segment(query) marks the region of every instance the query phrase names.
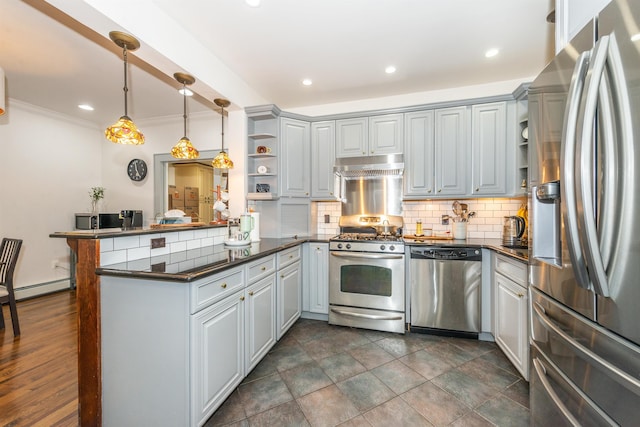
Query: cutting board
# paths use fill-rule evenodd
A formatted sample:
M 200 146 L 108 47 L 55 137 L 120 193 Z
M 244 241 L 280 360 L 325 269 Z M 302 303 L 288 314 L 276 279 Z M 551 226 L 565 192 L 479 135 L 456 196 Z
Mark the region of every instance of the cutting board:
M 169 224 L 151 224 L 150 227 L 153 228 L 180 228 L 197 227 L 207 225 L 203 222 L 191 222 L 191 223 Z

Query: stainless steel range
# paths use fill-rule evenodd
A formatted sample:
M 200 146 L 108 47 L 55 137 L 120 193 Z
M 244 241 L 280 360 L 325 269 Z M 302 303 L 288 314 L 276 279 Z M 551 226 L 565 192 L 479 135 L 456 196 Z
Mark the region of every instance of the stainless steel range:
M 339 325 L 401 333 L 405 332 L 405 286 L 404 279 L 405 265 L 404 244 L 401 237 L 402 217 L 387 215 L 353 215 L 341 218 L 341 234 L 331 239 L 329 245 L 330 252 L 329 271 L 329 323 Z

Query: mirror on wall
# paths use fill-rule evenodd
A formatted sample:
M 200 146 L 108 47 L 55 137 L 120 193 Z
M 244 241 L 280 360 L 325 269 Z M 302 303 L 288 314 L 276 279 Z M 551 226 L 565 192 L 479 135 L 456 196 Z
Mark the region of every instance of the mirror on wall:
M 177 160 L 169 154 L 155 154 L 154 159 L 154 207 L 156 215 L 161 214 L 171 209 L 178 209 L 183 211 L 194 220 L 208 224 L 215 221 L 224 221 L 228 215 L 228 199 L 229 179 L 227 170 L 215 169 L 210 165 L 217 152 L 211 150 L 201 152 L 200 158 L 193 160 Z

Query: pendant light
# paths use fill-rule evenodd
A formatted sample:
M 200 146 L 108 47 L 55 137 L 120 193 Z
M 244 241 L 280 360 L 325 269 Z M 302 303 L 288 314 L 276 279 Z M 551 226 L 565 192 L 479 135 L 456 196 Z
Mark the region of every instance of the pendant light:
M 127 52 L 137 50 L 140 46 L 139 41 L 132 36 L 118 31 L 112 31 L 108 35 L 114 43 L 123 49 L 124 69 L 124 115 L 114 124 L 109 127 L 105 130 L 105 135 L 107 139 L 117 144 L 138 145 L 144 144 L 144 136 L 137 128 L 133 121 L 128 117 L 127 106 L 127 95 L 128 91 L 127 82 Z
M 171 154 L 174 158 L 183 159 L 194 159 L 199 157 L 199 153 L 197 149 L 195 149 L 187 136 L 187 93 L 190 92 L 186 89 L 186 85 L 190 85 L 195 82 L 195 78 L 189 74 L 181 73 L 175 73 L 174 78 L 179 82 L 183 84 L 183 87 L 181 91 L 183 95 L 183 113 L 184 135 L 172 149 Z
M 230 104 L 229 100 L 223 99 L 218 98 L 214 99 L 214 103 L 221 108 L 222 126 L 221 130 L 222 140 L 222 145 L 220 153 L 216 156 L 212 162 L 212 167 L 219 169 L 230 169 L 234 167 L 233 161 L 230 159 L 224 149 L 224 108 L 229 106 Z
M 3 115 L 5 112 L 5 75 L 4 71 L 1 66 L 0 69 L 0 115 Z

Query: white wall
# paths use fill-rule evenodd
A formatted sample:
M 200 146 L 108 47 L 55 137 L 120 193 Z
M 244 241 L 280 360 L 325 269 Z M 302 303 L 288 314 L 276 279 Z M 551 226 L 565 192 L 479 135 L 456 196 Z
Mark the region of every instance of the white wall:
M 101 185 L 101 145 L 104 140 L 101 130 L 91 124 L 72 122 L 68 117 L 13 100 L 9 98 L 6 115 L 0 117 L 0 145 L 2 152 L 0 159 L 0 237 L 20 238 L 24 241 L 15 276 L 16 288 L 28 288 L 33 285 L 64 280 L 69 276 L 68 266 L 69 250 L 65 239 L 53 239 L 48 237 L 53 231 L 72 230 L 74 223 L 74 213 L 90 211 L 89 187 Z M 64 267 L 52 268 L 52 262 L 60 262 Z M 29 295 L 25 290 L 21 296 Z

